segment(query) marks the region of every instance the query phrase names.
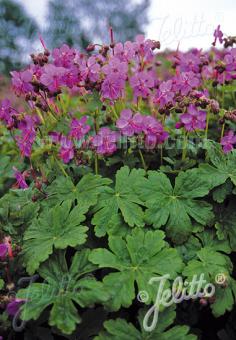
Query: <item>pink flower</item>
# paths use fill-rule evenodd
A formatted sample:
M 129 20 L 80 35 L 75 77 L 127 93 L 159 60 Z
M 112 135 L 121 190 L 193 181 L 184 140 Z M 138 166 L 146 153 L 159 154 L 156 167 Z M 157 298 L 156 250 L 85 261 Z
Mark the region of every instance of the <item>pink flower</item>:
M 50 132 L 48 134 L 52 141 L 52 142 L 56 144 L 60 142 L 62 135 L 61 133 L 54 131 Z
M 188 94 L 191 90 L 196 88 L 200 85 L 200 81 L 192 71 L 188 72 L 185 72 L 181 73 L 175 77 L 173 84 L 173 90 L 176 91 L 181 91 L 179 92 L 183 95 L 188 95 Z
M 65 76 L 67 69 L 63 67 L 55 67 L 57 66 L 50 64 L 48 64 L 43 67 L 43 72 L 40 78 L 41 83 L 49 89 L 49 91 L 53 92 L 57 92 L 64 83 L 63 80 L 63 76 Z
M 70 48 L 68 45 L 64 44 L 59 48 L 55 48 L 52 52 L 52 55 L 54 59 L 54 62 L 55 66 L 63 67 L 68 68 L 73 64 L 76 53 L 75 49 L 74 48 Z
M 12 109 L 10 101 L 7 99 L 3 99 L 0 106 L 0 120 L 4 121 L 8 129 L 9 127 L 9 129 L 13 128 L 14 124 L 14 121 L 15 111 Z
M 107 155 L 112 155 L 116 150 L 117 148 L 116 143 L 119 137 L 119 135 L 118 133 L 111 130 L 108 128 L 104 127 L 100 129 L 97 135 L 95 135 L 92 139 L 92 145 L 96 148 L 96 152 L 99 154 L 109 156 Z
M 31 156 L 32 146 L 35 140 L 36 136 L 36 132 L 33 130 L 27 129 L 23 129 L 21 135 L 16 137 L 18 148 L 19 146 L 20 151 L 22 156 L 29 157 Z
M 127 61 L 127 62 L 131 60 L 135 57 L 135 48 L 133 43 L 129 41 L 128 41 L 124 43 L 124 45 L 121 43 L 117 43 L 114 48 L 114 53 L 115 57 L 119 58 L 120 61 Z
M 225 153 L 227 153 L 233 150 L 234 143 L 235 145 L 236 143 L 236 135 L 234 135 L 234 131 L 230 130 L 228 133 L 228 134 L 221 138 L 221 144 L 223 147 L 224 154 Z
M 75 158 L 74 157 L 74 146 L 72 140 L 71 140 L 65 136 L 62 136 L 60 141 L 61 147 L 59 152 L 59 156 L 63 161 L 65 163 L 69 163 L 71 159 Z
M 78 74 L 78 69 L 74 66 L 73 65 L 70 69 L 64 70 L 64 74 L 62 74 L 60 81 L 60 85 L 62 86 L 64 85 L 70 88 L 73 88 L 73 86 L 77 85 L 79 81 Z
M 153 59 L 154 53 L 153 55 L 154 44 L 155 46 L 154 41 L 153 41 L 149 39 L 145 39 L 144 35 L 140 35 L 142 34 L 136 36 L 135 41 L 133 44 L 135 47 L 136 53 L 143 59 L 148 62 L 151 62 Z
M 142 132 L 143 124 L 143 116 L 139 113 L 134 114 L 134 117 L 131 110 L 130 109 L 126 109 L 121 112 L 120 117 L 117 121 L 115 125 L 119 128 L 123 135 L 128 136 L 132 136 L 136 133 L 137 134 L 141 132 Z
M 173 102 L 174 94 L 174 92 L 172 92 L 172 81 L 170 80 L 161 83 L 158 90 L 157 89 L 156 97 L 155 95 L 153 102 L 156 104 L 160 104 L 158 105 L 162 108 L 165 105 L 170 102 Z
M 187 113 L 180 115 L 180 122 L 176 124 L 176 128 L 179 128 L 184 127 L 187 131 L 191 131 L 199 129 L 200 130 L 201 130 L 205 129 L 206 125 L 206 112 L 201 110 L 199 110 L 192 104 L 190 104 L 188 109 Z
M 33 75 L 32 71 L 30 70 L 27 70 L 19 72 L 15 71 L 14 71 L 10 73 L 12 77 L 12 82 L 13 88 L 18 96 L 19 95 L 20 95 L 28 93 L 33 91 L 33 87 L 31 83 Z
M 88 58 L 87 65 L 87 74 L 90 81 L 95 82 L 99 79 L 100 75 L 99 73 L 101 68 L 100 64 L 98 62 L 97 58 L 94 56 L 90 56 L 92 57 Z
M 191 51 L 183 53 L 178 51 L 177 55 L 174 57 L 174 61 L 177 66 L 178 64 L 178 69 L 182 72 L 186 72 L 193 71 L 194 73 L 198 73 L 199 71 L 199 66 L 202 62 L 203 61 L 208 59 L 203 55 L 205 54 L 201 54 L 201 50 L 196 49 L 192 49 Z
M 103 66 L 102 69 L 103 73 L 107 76 L 113 76 L 111 75 L 117 76 L 117 75 L 126 81 L 128 69 L 128 65 L 127 62 L 121 62 L 118 58 L 114 57 L 112 57 L 109 61 L 109 63 Z
M 108 99 L 113 100 L 117 99 L 123 96 L 124 87 L 125 87 L 125 80 L 119 77 L 119 74 L 115 75 L 114 74 L 110 76 L 108 76 L 106 77 L 102 84 L 101 91 L 102 96 L 104 99 Z
M 6 254 L 7 256 L 8 249 L 7 245 L 4 243 L 0 243 L 0 259 L 5 259 Z
M 214 43 L 213 41 L 212 45 L 215 46 L 217 41 L 218 39 L 221 45 L 223 42 L 223 38 L 222 40 L 223 36 L 223 34 L 221 30 L 220 31 L 220 26 L 219 24 L 214 32 Z
M 224 58 L 224 62 L 226 66 L 226 71 L 230 72 L 236 71 L 236 48 L 232 48 L 225 56 Z M 234 79 L 235 79 L 235 77 L 231 77 Z M 235 72 L 234 73 L 235 76 Z M 233 76 L 233 73 L 232 74 Z
M 11 258 L 13 258 L 12 243 L 11 237 L 10 236 L 6 236 L 4 239 L 4 243 L 5 243 L 8 249 L 8 256 Z
M 21 152 L 22 156 L 29 157 L 30 157 L 33 143 L 34 143 L 36 136 L 35 126 L 39 123 L 38 118 L 39 117 L 34 116 L 26 115 L 22 121 L 18 124 L 18 128 L 21 132 L 21 135 L 16 137 L 17 143 L 18 146 Z
M 5 236 L 7 237 L 4 237 L 3 243 L 0 243 L 0 259 L 4 260 L 7 254 L 10 257 L 8 258 L 13 258 L 13 253 L 12 249 L 11 238 L 10 236 Z
M 15 298 L 14 300 L 9 303 L 8 304 L 6 310 L 9 316 L 15 316 L 19 310 L 22 304 L 25 303 L 26 300 L 20 299 Z
M 140 96 L 144 98 L 147 98 L 151 92 L 150 91 L 154 86 L 154 80 L 152 76 L 147 72 L 143 71 L 141 71 L 130 78 L 130 84 L 133 89 L 135 98 Z
M 18 129 L 22 130 L 27 129 L 34 130 L 37 124 L 38 125 L 40 122 L 39 117 L 36 115 L 30 115 L 28 114 L 24 116 L 24 119 L 19 121 L 18 125 Z
M 82 139 L 90 130 L 90 126 L 88 125 L 86 125 L 88 116 L 84 116 L 79 120 L 75 118 L 72 119 L 70 127 L 71 129 L 69 135 L 73 138 L 77 139 L 78 140 Z
M 16 178 L 18 187 L 22 189 L 28 189 L 29 186 L 27 184 L 25 180 L 26 176 L 26 173 L 23 173 L 23 174 L 15 167 L 13 167 L 15 178 Z
M 161 144 L 167 139 L 169 135 L 164 129 L 162 125 L 158 120 L 151 116 L 144 116 L 143 129 L 143 130 L 145 134 L 145 143 L 148 148 L 154 148 L 157 144 Z

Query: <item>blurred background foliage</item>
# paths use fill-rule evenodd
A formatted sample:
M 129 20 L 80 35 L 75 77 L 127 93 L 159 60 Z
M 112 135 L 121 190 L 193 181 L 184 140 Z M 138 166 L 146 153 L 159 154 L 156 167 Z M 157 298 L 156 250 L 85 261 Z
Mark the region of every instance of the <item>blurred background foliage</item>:
M 113 26 L 114 35 L 116 41 L 124 41 L 133 39 L 138 33 L 143 33 L 144 29 L 148 22 L 148 9 L 150 4 L 150 0 L 121 0 L 117 1 L 97 0 L 50 0 L 48 4 L 46 25 L 44 31 L 40 32 L 45 40 L 48 48 L 58 47 L 64 43 L 83 49 L 91 42 L 96 43 L 109 42 L 109 27 Z M 4 75 L 9 76 L 9 72 L 22 67 L 27 56 L 33 49 L 34 44 L 37 44 L 39 28 L 34 19 L 27 14 L 24 7 L 16 0 L 0 0 L 0 75 Z
M 150 4 L 150 0 L 134 1 L 121 0 L 117 1 L 97 0 L 52 0 L 49 2 L 48 15 L 48 24 L 45 36 L 48 40 L 50 46 L 55 47 L 65 42 L 69 45 L 85 48 L 91 42 L 107 42 L 109 38 L 109 27 L 112 26 L 115 35 L 116 41 L 124 41 L 133 39 L 137 34 L 142 33 L 147 22 L 147 11 Z
M 8 75 L 11 70 L 20 68 L 22 65 L 22 60 L 26 51 L 28 46 L 32 43 L 33 39 L 35 39 L 37 30 L 37 25 L 35 21 L 26 13 L 24 7 L 17 2 L 12 0 L 0 0 L 0 74 Z

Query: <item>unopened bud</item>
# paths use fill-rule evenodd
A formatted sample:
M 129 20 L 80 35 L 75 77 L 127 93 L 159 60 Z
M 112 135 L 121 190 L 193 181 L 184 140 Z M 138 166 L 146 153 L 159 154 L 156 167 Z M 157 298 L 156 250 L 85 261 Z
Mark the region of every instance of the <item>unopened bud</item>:
M 157 41 L 153 40 L 153 45 L 152 49 L 154 50 L 155 49 L 160 49 L 161 46 L 160 41 Z
M 89 44 L 86 49 L 86 51 L 91 52 L 95 50 L 95 45 L 93 44 Z
M 44 50 L 44 55 L 48 57 L 50 56 L 50 51 L 47 49 Z
M 199 301 L 199 303 L 203 306 L 207 306 L 208 305 L 208 301 L 204 298 L 201 298 Z

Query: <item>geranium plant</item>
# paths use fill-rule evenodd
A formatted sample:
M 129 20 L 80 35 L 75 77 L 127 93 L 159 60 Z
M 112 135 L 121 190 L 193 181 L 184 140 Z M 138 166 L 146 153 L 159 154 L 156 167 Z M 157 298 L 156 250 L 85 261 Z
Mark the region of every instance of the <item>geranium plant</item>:
M 12 71 L 12 90 L 25 102 L 19 107 L 14 107 L 6 97 L 0 105 L 1 135 L 0 223 L 1 227 L 0 240 L 0 309 L 0 332 L 4 337 L 8 334 L 24 334 L 25 339 L 51 339 L 58 337 L 72 339 L 112 339 L 117 340 L 134 339 L 199 339 L 211 335 L 203 320 L 214 319 L 216 324 L 215 336 L 225 333 L 236 334 L 230 325 L 236 298 L 235 266 L 236 236 L 235 230 L 236 140 L 236 58 L 235 37 L 224 36 L 219 26 L 214 33 L 213 47 L 208 51 L 193 49 L 187 52 L 160 53 L 160 43 L 138 35 L 134 42 L 114 43 L 112 31 L 110 45 L 89 44 L 86 54 L 66 45 L 49 51 L 42 40 L 42 52 L 31 55 L 32 64 L 20 72 Z M 190 289 L 185 289 L 188 299 L 183 296 L 184 289 L 171 291 L 175 297 L 181 296 L 182 300 L 170 306 L 162 305 L 155 326 L 151 330 L 144 322 L 153 310 L 157 314 L 157 292 L 161 285 L 161 276 L 167 278 L 162 289 L 168 289 L 177 277 L 189 282 L 196 276 L 203 275 L 206 283 L 214 286 L 214 294 L 210 296 L 205 292 L 191 297 Z M 154 277 L 160 284 L 151 285 Z

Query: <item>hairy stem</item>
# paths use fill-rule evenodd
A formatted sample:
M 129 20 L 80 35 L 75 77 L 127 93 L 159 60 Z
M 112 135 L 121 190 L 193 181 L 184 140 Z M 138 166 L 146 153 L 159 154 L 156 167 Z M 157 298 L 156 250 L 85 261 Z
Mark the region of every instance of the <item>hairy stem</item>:
M 66 178 L 67 176 L 68 178 L 68 175 L 65 170 L 61 163 L 60 162 L 55 155 L 54 158 L 58 166 Z
M 185 132 L 184 135 L 183 145 L 182 156 L 182 157 L 183 162 L 186 158 L 187 152 L 188 136 L 188 132 Z
M 147 166 L 142 152 L 141 149 L 138 149 L 141 161 L 143 168 L 145 171 L 146 172 L 148 168 Z
M 205 134 L 205 139 L 209 138 L 208 137 L 209 122 L 210 118 L 210 113 L 208 109 L 207 111 L 206 123 Z
M 224 134 L 225 127 L 225 123 L 223 123 L 221 130 L 221 140 L 223 138 Z

